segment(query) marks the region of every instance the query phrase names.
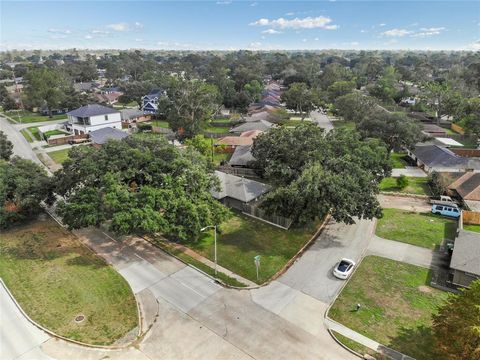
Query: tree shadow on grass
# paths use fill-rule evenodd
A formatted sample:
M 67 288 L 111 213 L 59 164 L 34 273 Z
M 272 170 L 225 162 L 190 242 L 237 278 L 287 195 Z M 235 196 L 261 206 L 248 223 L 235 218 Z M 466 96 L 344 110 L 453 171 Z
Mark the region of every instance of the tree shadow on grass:
M 438 354 L 435 354 L 435 343 L 431 328 L 424 326 L 420 326 L 415 328 L 404 328 L 400 329 L 398 336 L 391 339 L 388 345 L 390 348 L 412 357 L 418 360 L 427 360 L 436 359 Z
M 76 256 L 68 259 L 67 258 L 66 263 L 67 265 L 78 266 L 86 266 L 91 267 L 97 269 L 107 266 L 106 262 L 103 259 L 95 257 L 79 255 Z

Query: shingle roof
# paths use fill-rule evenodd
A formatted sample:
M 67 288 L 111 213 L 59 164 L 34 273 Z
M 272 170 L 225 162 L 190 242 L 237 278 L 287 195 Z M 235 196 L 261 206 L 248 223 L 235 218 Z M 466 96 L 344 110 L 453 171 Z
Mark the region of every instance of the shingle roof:
M 220 191 L 211 191 L 213 197 L 217 199 L 221 199 L 228 197 L 247 203 L 257 198 L 271 189 L 271 186 L 256 181 L 217 171 L 215 171 L 215 175 L 220 179 Z
M 91 139 L 93 143 L 101 145 L 105 143 L 109 140 L 120 140 L 128 136 L 129 135 L 125 132 L 114 128 L 108 127 L 100 129 L 96 130 L 95 130 L 89 133 Z
M 118 111 L 114 109 L 102 105 L 96 104 L 91 104 L 84 106 L 74 110 L 67 113 L 67 115 L 69 115 L 77 117 L 88 117 L 100 115 L 104 115 L 109 114 L 118 113 Z
M 460 229 L 457 238 L 455 239 L 453 252 L 451 260 L 450 267 L 457 270 L 463 271 L 477 275 L 480 275 L 480 233 L 468 231 Z
M 453 153 L 453 152 L 446 148 L 435 145 L 426 145 L 424 146 L 417 146 L 413 153 L 421 162 L 429 167 L 457 168 L 459 169 L 463 168 L 467 168 L 468 162 L 468 158 L 464 158 L 457 155 Z
M 270 122 L 265 120 L 261 120 L 253 122 L 248 122 L 231 129 L 230 132 L 236 132 L 234 133 L 240 132 L 244 132 L 254 130 L 267 131 L 274 125 Z
M 137 109 L 127 108 L 128 109 L 124 109 L 120 110 L 122 120 L 128 120 L 134 118 L 140 117 L 144 115 L 144 112 L 141 110 Z
M 456 190 L 459 195 L 464 199 L 469 200 L 473 200 L 477 201 L 480 200 L 480 194 L 478 190 L 480 190 L 480 173 L 467 172 L 449 186 L 449 189 Z
M 247 166 L 249 162 L 254 161 L 255 159 L 252 154 L 251 151 L 251 145 L 244 145 L 240 146 L 237 146 L 228 163 L 229 163 L 230 166 Z

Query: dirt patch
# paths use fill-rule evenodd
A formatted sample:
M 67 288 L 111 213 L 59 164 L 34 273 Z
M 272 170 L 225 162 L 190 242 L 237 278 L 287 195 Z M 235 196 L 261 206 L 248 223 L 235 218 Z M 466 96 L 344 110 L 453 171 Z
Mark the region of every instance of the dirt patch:
M 432 288 L 431 288 L 427 286 L 423 285 L 418 287 L 418 290 L 423 293 L 430 293 L 432 292 Z

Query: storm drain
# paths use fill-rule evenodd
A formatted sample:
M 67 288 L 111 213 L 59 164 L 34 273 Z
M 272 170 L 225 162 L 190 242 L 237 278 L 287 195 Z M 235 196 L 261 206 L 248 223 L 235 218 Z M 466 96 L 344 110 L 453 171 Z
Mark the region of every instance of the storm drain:
M 74 319 L 75 323 L 80 323 L 84 321 L 85 320 L 85 316 L 80 314 L 81 315 L 77 315 Z

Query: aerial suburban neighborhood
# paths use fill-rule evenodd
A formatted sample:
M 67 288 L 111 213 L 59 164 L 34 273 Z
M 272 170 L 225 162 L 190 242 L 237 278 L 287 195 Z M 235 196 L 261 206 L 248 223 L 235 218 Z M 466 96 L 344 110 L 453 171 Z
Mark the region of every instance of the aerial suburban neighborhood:
M 102 360 L 281 359 L 350 360 L 357 359 L 480 360 L 480 3 L 476 1 L 255 1 L 1 1 L 0 11 L 0 360 Z

